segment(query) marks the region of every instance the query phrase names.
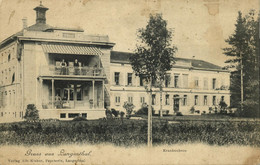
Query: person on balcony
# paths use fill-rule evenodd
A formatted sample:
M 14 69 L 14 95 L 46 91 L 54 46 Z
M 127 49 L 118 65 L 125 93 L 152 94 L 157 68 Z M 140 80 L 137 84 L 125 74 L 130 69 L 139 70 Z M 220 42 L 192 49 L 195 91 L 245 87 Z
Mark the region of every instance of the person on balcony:
M 58 94 L 55 96 L 55 100 L 54 104 L 56 108 L 63 108 L 63 102 L 60 96 Z
M 80 67 L 78 60 L 76 58 L 74 62 L 74 67 L 75 75 L 79 75 L 80 73 L 79 65 Z
M 67 68 L 66 70 L 67 65 L 64 59 L 63 58 L 60 64 L 61 68 L 61 75 L 66 75 L 67 74 L 67 70 L 66 72 Z

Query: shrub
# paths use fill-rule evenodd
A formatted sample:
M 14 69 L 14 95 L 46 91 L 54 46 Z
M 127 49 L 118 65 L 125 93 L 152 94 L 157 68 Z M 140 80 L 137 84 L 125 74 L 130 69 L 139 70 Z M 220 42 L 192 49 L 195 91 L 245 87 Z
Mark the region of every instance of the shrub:
M 220 101 L 219 105 L 220 107 L 220 109 L 222 113 L 225 112 L 226 112 L 227 104 L 226 105 L 225 101 Z
M 112 112 L 108 109 L 107 108 L 105 112 L 106 114 L 106 118 L 112 118 Z
M 196 111 L 194 112 L 199 114 L 200 112 L 200 110 L 194 110 Z
M 217 113 L 218 111 L 218 109 L 216 105 L 214 109 L 216 110 L 213 112 Z
M 38 110 L 37 110 L 35 105 L 33 104 L 28 104 L 27 107 L 26 112 L 24 118 L 28 121 L 35 121 L 39 119 L 39 115 Z
M 178 112 L 177 111 L 176 116 L 182 116 L 184 115 L 180 112 Z
M 166 110 L 166 115 L 169 115 L 169 110 Z
M 209 112 L 210 114 L 213 110 L 213 108 L 211 107 L 209 107 Z
M 118 117 L 119 113 L 119 111 L 114 110 L 116 109 L 111 109 L 112 114 L 116 117 Z
M 190 110 L 190 112 L 192 115 L 195 111 L 195 109 L 193 105 Z
M 135 106 L 134 107 L 133 103 L 128 102 L 124 102 L 123 108 L 127 109 L 126 110 L 127 115 L 130 117 L 131 114 Z
M 81 116 L 78 116 L 74 118 L 73 121 L 87 121 L 87 119 L 86 118 Z
M 126 113 L 122 111 L 119 113 L 121 118 L 123 118 L 125 114 Z
M 138 115 L 148 115 L 148 106 L 143 105 L 136 113 Z M 152 108 L 152 115 L 156 114 L 155 113 L 155 111 L 153 107 Z

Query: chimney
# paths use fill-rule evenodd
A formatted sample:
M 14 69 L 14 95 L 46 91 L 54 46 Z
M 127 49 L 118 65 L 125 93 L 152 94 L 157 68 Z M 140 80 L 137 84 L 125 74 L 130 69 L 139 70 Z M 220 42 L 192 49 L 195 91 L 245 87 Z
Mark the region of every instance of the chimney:
M 46 24 L 46 12 L 48 9 L 48 8 L 43 6 L 41 1 L 40 0 L 40 5 L 34 8 L 34 9 L 36 12 L 36 24 L 40 23 L 45 24 Z
M 23 29 L 27 28 L 27 18 L 25 16 L 22 20 L 23 24 Z

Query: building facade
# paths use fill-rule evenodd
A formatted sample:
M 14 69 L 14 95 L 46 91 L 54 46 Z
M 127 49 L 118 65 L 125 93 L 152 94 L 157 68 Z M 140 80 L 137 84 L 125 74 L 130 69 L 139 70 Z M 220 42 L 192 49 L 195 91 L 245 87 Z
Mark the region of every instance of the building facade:
M 230 105 L 230 93 L 229 89 L 230 83 L 230 72 L 222 69 L 222 68 L 213 64 L 200 60 L 192 59 L 176 58 L 176 62 L 173 68 L 167 72 L 165 80 L 162 90 L 162 108 L 164 114 L 173 114 L 180 111 L 183 114 L 189 114 L 192 107 L 200 113 L 209 113 L 210 106 L 213 109 L 218 106 L 220 101 L 225 101 L 227 105 Z M 111 61 L 110 70 L 111 84 L 110 89 L 111 107 L 117 110 L 124 111 L 123 106 L 124 102 L 132 102 L 135 106 L 135 111 L 141 108 L 144 103 L 148 103 L 148 95 L 145 89 L 145 84 L 140 77 L 135 75 L 129 62 L 129 57 L 131 53 L 118 52 L 112 51 L 111 54 Z M 152 94 L 152 105 L 156 113 L 158 114 L 160 109 L 160 89 L 155 87 Z
M 1 122 L 16 121 L 22 120 L 28 104 L 35 104 L 39 112 L 40 119 L 54 118 L 62 120 L 72 119 L 79 114 L 90 119 L 105 117 L 105 109 L 104 104 L 109 87 L 110 52 L 115 44 L 110 42 L 108 36 L 89 35 L 85 35 L 83 30 L 79 29 L 59 28 L 46 24 L 46 18 L 45 14 L 48 9 L 42 5 L 35 8 L 36 14 L 36 24 L 29 27 L 25 26 L 23 30 L 13 35 L 0 43 L 0 112 Z
M 135 76 L 129 61 L 130 53 L 112 51 L 114 44 L 110 42 L 108 36 L 92 35 L 86 35 L 82 29 L 76 29 L 52 27 L 46 23 L 46 15 L 47 8 L 41 4 L 37 7 L 33 9 L 36 11 L 36 22 L 34 25 L 27 27 L 25 22 L 23 30 L 11 36 L 0 43 L 0 122 L 6 122 L 21 121 L 25 115 L 27 104 L 35 104 L 39 112 L 40 119 L 52 119 L 67 120 L 72 119 L 77 116 L 82 116 L 88 119 L 95 119 L 105 117 L 105 108 L 115 109 L 124 112 L 123 105 L 125 101 L 132 102 L 135 106 L 135 111 L 141 108 L 142 105 L 148 101 L 148 95 L 144 87 L 145 83 L 142 78 Z M 217 106 L 220 100 L 224 100 L 229 105 L 230 99 L 229 82 L 230 84 L 229 72 L 220 68 L 220 67 L 201 60 L 176 58 L 176 64 L 172 70 L 167 73 L 163 88 L 162 99 L 164 113 L 174 114 L 179 111 L 184 114 L 188 114 L 191 107 L 207 113 L 210 107 Z M 153 106 L 157 114 L 160 107 L 160 94 L 158 88 L 154 88 L 152 99 Z

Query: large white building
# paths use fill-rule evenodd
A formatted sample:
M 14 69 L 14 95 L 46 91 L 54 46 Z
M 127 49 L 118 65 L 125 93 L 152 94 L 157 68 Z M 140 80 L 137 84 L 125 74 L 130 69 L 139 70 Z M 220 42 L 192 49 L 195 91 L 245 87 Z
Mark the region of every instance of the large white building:
M 53 27 L 46 23 L 46 12 L 48 9 L 41 4 L 34 9 L 36 12 L 36 22 L 34 25 L 27 27 L 25 22 L 23 30 L 9 37 L 0 43 L 0 121 L 3 122 L 23 120 L 26 110 L 27 104 L 35 104 L 39 111 L 39 115 L 41 119 L 54 118 L 65 120 L 71 119 L 80 114 L 90 119 L 105 117 L 105 110 L 104 103 L 107 98 L 105 91 L 109 93 L 109 87 L 108 82 L 110 82 L 110 52 L 114 45 L 109 40 L 108 36 L 90 35 L 86 35 L 82 29 L 76 29 Z
M 229 106 L 230 102 L 230 93 L 229 89 L 230 81 L 230 72 L 222 69 L 222 68 L 213 64 L 201 60 L 193 59 L 176 58 L 176 63 L 172 69 L 167 72 L 162 94 L 162 104 L 164 112 L 165 113 L 173 114 L 175 112 L 182 112 L 182 114 L 190 114 L 191 107 L 193 107 L 201 113 L 208 113 L 210 107 L 214 108 L 219 105 L 220 100 L 224 100 Z M 112 51 L 111 53 L 110 76 L 111 77 L 110 88 L 111 108 L 122 111 L 124 110 L 122 106 L 125 101 L 132 102 L 135 106 L 135 110 L 140 109 L 143 103 L 148 103 L 148 95 L 144 87 L 144 84 L 140 78 L 135 75 L 129 62 L 129 57 L 132 53 L 128 53 Z M 160 105 L 160 95 L 159 88 L 153 88 L 152 101 L 155 113 L 159 113 Z
M 59 28 L 46 24 L 46 18 L 45 14 L 48 9 L 41 4 L 34 9 L 36 12 L 36 23 L 28 27 L 24 23 L 24 29 L 2 41 L 0 44 L 0 122 L 22 121 L 26 111 L 27 104 L 35 104 L 38 110 L 41 119 L 46 119 L 53 118 L 63 120 L 68 120 L 80 115 L 84 116 L 88 119 L 95 119 L 105 117 L 105 110 L 106 106 L 117 110 L 124 111 L 122 106 L 125 101 L 133 102 L 136 111 L 140 108 L 142 104 L 148 101 L 148 96 L 139 77 L 136 77 L 132 70 L 128 59 L 131 53 L 118 52 L 112 51 L 114 44 L 110 42 L 108 36 L 90 35 L 86 35 L 82 29 Z M 222 98 L 229 105 L 230 100 L 229 82 L 229 72 L 217 66 L 201 60 L 177 58 L 177 62 L 174 68 L 168 72 L 163 91 L 163 109 L 171 114 L 178 110 L 184 114 L 189 113 L 189 109 L 193 106 L 198 110 L 208 112 L 209 107 L 216 106 Z M 155 89 L 153 95 L 153 106 L 157 113 L 159 109 L 159 94 L 158 89 Z

